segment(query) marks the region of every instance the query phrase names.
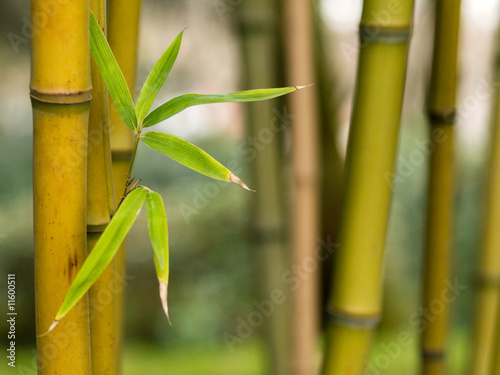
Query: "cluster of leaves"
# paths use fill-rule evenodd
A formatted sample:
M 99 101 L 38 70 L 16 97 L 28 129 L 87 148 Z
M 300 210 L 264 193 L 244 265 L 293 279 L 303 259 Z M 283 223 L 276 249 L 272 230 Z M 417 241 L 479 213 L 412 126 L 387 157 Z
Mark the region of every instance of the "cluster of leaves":
M 150 131 L 142 134 L 143 129 L 157 124 L 192 106 L 203 104 L 229 102 L 245 102 L 265 100 L 273 98 L 295 91 L 299 87 L 292 87 L 252 90 L 231 93 L 206 95 L 196 94 L 186 94 L 173 98 L 149 113 L 156 96 L 163 85 L 177 57 L 184 31 L 179 34 L 155 65 L 142 88 L 135 106 L 122 73 L 101 29 L 92 13 L 90 13 L 90 42 L 92 54 L 110 94 L 125 124 L 135 133 L 134 156 L 140 140 L 151 148 L 192 169 L 211 178 L 235 183 L 250 190 L 238 177 L 204 151 L 190 143 L 172 135 Z M 154 253 L 154 259 L 160 286 L 160 296 L 165 313 L 168 317 L 167 293 L 169 266 L 168 229 L 163 201 L 160 195 L 143 186 L 131 185 L 130 175 L 133 164 L 134 157 L 130 166 L 126 192 L 115 214 L 75 278 L 61 306 L 49 331 L 65 316 L 84 295 L 112 260 L 132 225 L 146 200 L 149 233 Z

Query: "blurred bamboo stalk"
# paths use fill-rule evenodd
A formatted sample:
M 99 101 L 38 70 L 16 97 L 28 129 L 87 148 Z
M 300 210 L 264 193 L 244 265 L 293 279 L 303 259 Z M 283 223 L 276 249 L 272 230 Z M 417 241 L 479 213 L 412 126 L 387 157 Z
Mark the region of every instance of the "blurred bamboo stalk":
M 92 60 L 91 64 L 92 92 L 92 99 L 90 105 L 89 126 L 87 189 L 87 249 L 90 254 L 110 220 L 111 214 L 114 210 L 114 202 L 111 171 L 111 158 L 109 140 L 108 93 L 103 80 L 95 62 Z M 111 262 L 89 291 L 92 372 L 96 374 L 109 375 L 116 374 L 117 345 L 116 340 L 116 306 L 115 279 L 116 275 L 115 262 Z M 90 0 L 90 8 L 104 32 L 106 32 L 106 5 L 104 0 Z
M 282 195 L 282 163 L 280 152 L 280 141 L 287 126 L 286 109 L 276 108 L 276 104 L 284 102 L 277 100 L 248 104 L 245 108 L 247 112 L 249 139 L 254 139 L 256 143 L 245 149 L 245 155 L 249 161 L 253 161 L 254 169 L 254 178 L 251 186 L 258 191 L 251 205 L 252 221 L 252 237 L 259 256 L 258 267 L 263 270 L 263 281 L 260 289 L 264 298 L 268 298 L 276 290 L 281 290 L 285 294 L 282 276 L 288 268 L 287 256 L 285 253 L 283 223 L 284 216 Z M 241 28 L 245 87 L 280 87 L 278 67 L 280 45 L 278 35 L 278 1 L 260 0 L 249 2 L 243 2 L 239 8 L 239 20 Z M 289 359 L 290 355 L 290 341 L 288 312 L 289 307 L 287 302 L 274 306 L 273 314 L 267 319 L 265 328 L 268 339 L 269 354 L 271 353 L 269 373 L 277 375 L 290 375 Z
M 41 14 L 45 23 L 31 36 L 32 58 L 30 92 L 32 98 L 34 138 L 33 160 L 35 275 L 35 297 L 38 363 L 38 374 L 91 374 L 88 299 L 84 297 L 54 330 L 46 334 L 72 282 L 85 259 L 87 251 L 86 234 L 86 180 L 88 115 L 91 90 L 88 15 L 88 0 L 78 0 L 58 3 L 58 9 L 47 17 L 45 0 L 33 0 L 31 4 L 31 18 L 33 24 L 39 24 Z
M 471 374 L 484 375 L 500 374 L 500 244 L 500 232 L 498 227 L 500 223 L 500 96 L 500 91 L 497 87 L 493 110 L 493 116 L 490 134 L 489 154 L 484 204 L 481 246 L 479 250 L 478 278 L 479 284 L 476 293 L 476 306 L 474 328 L 474 341 Z M 500 43 L 497 47 L 496 72 L 496 83 L 500 78 Z
M 330 316 L 323 366 L 323 375 L 354 374 L 363 374 L 374 329 L 380 320 L 381 305 L 382 263 L 391 197 L 392 182 L 385 178 L 394 168 L 404 91 L 408 50 L 414 2 L 409 0 L 396 3 L 392 1 L 365 0 L 360 25 L 360 50 L 357 80 L 345 166 L 339 239 L 340 246 L 336 252 L 332 289 L 328 310 Z
M 313 7 L 315 9 L 314 16 L 315 35 L 314 39 L 316 70 L 316 82 L 319 98 L 320 134 L 321 200 L 320 208 L 321 212 L 321 238 L 332 246 L 337 246 L 341 199 L 343 164 L 343 160 L 338 149 L 338 117 L 341 98 L 340 91 L 337 84 L 338 74 L 332 70 L 328 57 L 329 49 L 325 42 L 324 22 L 321 14 L 319 0 L 315 0 Z M 322 297 L 320 305 L 325 307 L 330 290 L 334 257 L 329 252 L 320 265 L 321 274 L 321 283 L 320 290 Z M 327 314 L 321 310 L 322 320 L 322 325 L 325 326 Z
M 134 99 L 137 71 L 137 54 L 140 13 L 142 0 L 108 0 L 108 42 L 122 71 L 132 96 Z M 112 100 L 109 99 L 109 114 L 111 138 L 112 167 L 115 198 L 116 202 L 120 200 L 126 185 L 127 176 L 133 145 L 133 135 L 129 128 L 125 125 Z M 117 296 L 116 309 L 117 373 L 121 373 L 123 337 L 123 313 L 125 277 L 126 273 L 125 266 L 125 242 L 115 257 L 116 278 L 115 291 Z
M 460 1 L 452 0 L 444 0 L 435 3 L 435 30 L 433 60 L 428 105 L 428 114 L 433 138 L 439 137 L 440 141 L 435 143 L 435 150 L 430 156 L 430 165 L 428 187 L 427 216 L 424 271 L 423 307 L 431 312 L 433 318 L 427 320 L 427 327 L 422 333 L 422 356 L 423 361 L 422 374 L 445 374 L 445 356 L 449 315 L 449 303 L 443 300 L 443 291 L 448 289 L 447 284 L 451 277 L 450 269 L 452 246 L 452 223 L 454 191 L 453 186 L 453 129 L 455 113 L 457 57 L 460 10 Z M 440 304 L 439 309 L 435 305 L 437 300 Z
M 292 229 L 293 253 L 292 266 L 301 270 L 300 279 L 292 294 L 292 375 L 310 375 L 318 372 L 315 361 L 318 342 L 319 310 L 319 275 L 315 251 L 318 245 L 319 225 L 319 128 L 317 87 L 313 86 L 295 95 L 289 96 L 290 113 L 295 116 L 291 119 L 292 139 L 292 190 L 293 194 L 292 215 Z M 314 83 L 316 78 L 313 46 L 314 36 L 312 2 L 305 0 L 290 0 L 283 3 L 286 71 L 287 81 L 294 85 L 305 85 Z M 314 264 L 309 264 L 312 259 Z

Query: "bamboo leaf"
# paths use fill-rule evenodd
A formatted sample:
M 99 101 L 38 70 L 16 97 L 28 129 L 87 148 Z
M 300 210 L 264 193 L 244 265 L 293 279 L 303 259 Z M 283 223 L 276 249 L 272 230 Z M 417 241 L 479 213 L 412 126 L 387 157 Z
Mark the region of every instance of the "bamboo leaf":
M 148 132 L 140 137 L 147 146 L 194 170 L 209 177 L 216 179 L 235 183 L 248 190 L 251 190 L 235 175 L 211 156 L 201 149 L 186 141 L 172 135 L 154 132 Z
M 302 88 L 303 87 L 291 87 L 251 90 L 231 93 L 221 94 L 211 94 L 207 95 L 199 94 L 187 94 L 176 97 L 170 100 L 154 110 L 145 118 L 143 126 L 148 127 L 152 126 L 171 117 L 189 107 L 197 105 L 205 104 L 229 102 L 248 102 L 266 100 L 281 96 Z
M 146 206 L 148 218 L 148 229 L 150 238 L 154 252 L 154 260 L 159 283 L 159 290 L 162 306 L 170 324 L 167 299 L 168 291 L 169 265 L 168 225 L 163 202 L 161 197 L 158 193 L 150 191 L 146 197 Z
M 178 55 L 182 39 L 183 32 L 181 32 L 164 53 L 155 65 L 142 88 L 138 98 L 135 111 L 138 122 L 140 124 L 149 111 L 155 98 L 165 81 Z
M 121 204 L 97 243 L 85 261 L 82 267 L 73 281 L 49 331 L 53 329 L 57 324 L 74 306 L 88 290 L 91 286 L 98 278 L 113 258 L 124 239 L 134 222 L 140 210 L 148 192 L 146 188 L 142 187 L 138 187 L 128 194 Z
M 124 77 L 113 54 L 104 34 L 103 33 L 92 12 L 90 12 L 90 44 L 92 54 L 110 94 L 125 124 L 132 130 L 136 130 L 137 123 L 134 106 L 129 90 Z

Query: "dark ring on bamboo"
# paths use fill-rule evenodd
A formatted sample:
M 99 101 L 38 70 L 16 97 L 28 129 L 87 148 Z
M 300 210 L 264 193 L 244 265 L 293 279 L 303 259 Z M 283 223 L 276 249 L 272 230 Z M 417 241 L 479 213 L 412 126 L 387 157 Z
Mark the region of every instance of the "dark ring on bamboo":
M 88 90 L 80 91 L 72 93 L 44 93 L 31 88 L 30 93 L 31 98 L 40 102 L 52 104 L 63 104 L 61 105 L 70 104 L 75 104 L 89 102 L 92 97 L 92 89 Z
M 445 351 L 443 350 L 431 350 L 423 349 L 421 354 L 423 359 L 433 361 L 438 361 L 443 359 L 444 357 L 445 359 Z
M 112 160 L 130 160 L 132 156 L 132 151 L 126 150 L 128 151 L 121 150 L 111 151 Z
M 443 112 L 441 112 L 429 110 L 427 114 L 428 117 L 432 124 L 433 123 L 442 123 L 451 124 L 455 122 L 456 118 L 456 114 L 455 110 L 451 110 Z
M 382 29 L 379 24 L 373 25 L 365 24 L 359 26 L 359 33 L 360 43 L 362 44 L 374 42 L 377 43 L 390 44 L 394 44 L 406 42 L 409 40 L 411 33 L 411 28 L 399 29 Z
M 378 325 L 380 321 L 380 315 L 372 316 L 354 316 L 344 312 L 339 311 L 331 307 L 327 307 L 326 310 L 328 314 L 330 319 L 336 324 L 354 329 L 370 330 L 374 328 Z
M 103 233 L 107 226 L 107 224 L 102 224 L 100 225 L 87 225 L 87 233 Z
M 495 288 L 500 286 L 500 277 L 491 277 L 480 275 L 478 275 L 474 277 L 474 282 L 477 286 L 488 287 L 495 287 Z

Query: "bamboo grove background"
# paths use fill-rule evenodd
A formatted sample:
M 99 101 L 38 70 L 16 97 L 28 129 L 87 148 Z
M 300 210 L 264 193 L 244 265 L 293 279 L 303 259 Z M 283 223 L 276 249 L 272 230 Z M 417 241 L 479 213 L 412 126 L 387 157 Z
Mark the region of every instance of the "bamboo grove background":
M 197 374 L 319 374 L 321 349 L 326 339 L 322 329 L 332 321 L 323 312 L 336 277 L 330 257 L 323 263 L 321 279 L 316 270 L 296 279 L 291 266 L 301 263 L 321 241 L 335 245 L 337 241 L 340 187 L 356 80 L 361 2 L 330 0 L 312 2 L 294 1 L 141 1 L 137 84 L 132 70 L 127 81 L 133 93 L 173 37 L 188 25 L 179 57 L 158 101 L 187 92 L 227 92 L 245 88 L 316 84 L 288 98 L 243 106 L 228 104 L 193 108 L 161 125 L 164 130 L 187 138 L 233 168 L 258 193 L 252 194 L 207 180 L 143 149 L 136 166 L 144 180 L 165 198 L 171 238 L 171 288 L 169 294 L 173 327 L 167 325 L 156 297 L 157 286 L 147 240 L 145 219 L 142 215 L 126 243 L 127 274 L 120 279 L 125 286 L 125 337 L 122 373 L 127 374 Z M 447 104 L 455 109 L 453 132 L 453 172 L 453 216 L 450 260 L 436 263 L 449 265 L 447 280 L 460 284 L 453 291 L 447 326 L 446 358 L 419 336 L 434 318 L 422 312 L 426 237 L 429 160 L 438 157 L 446 144 L 435 130 L 448 124 L 429 92 L 437 89 L 432 72 L 434 29 L 434 1 L 416 1 L 409 55 L 404 103 L 394 172 L 386 177 L 394 183 L 384 252 L 381 310 L 366 366 L 366 374 L 420 374 L 421 352 L 427 353 L 428 374 L 441 373 L 439 361 L 444 358 L 450 374 L 493 374 L 498 371 L 499 331 L 491 328 L 498 320 L 498 231 L 497 187 L 496 137 L 490 136 L 498 105 L 498 28 L 500 1 L 461 0 L 459 29 L 456 91 Z M 32 218 L 32 125 L 29 97 L 29 2 L 3 2 L 0 6 L 0 173 L 0 290 L 5 293 L 7 273 L 17 274 L 17 363 L 28 374 L 36 373 L 33 366 L 35 339 Z M 249 317 L 276 288 L 289 293 L 269 317 L 250 325 Z M 110 144 L 112 152 L 127 159 L 127 139 Z M 304 118 L 315 127 L 316 134 L 302 133 Z M 109 22 L 110 41 L 121 25 Z M 39 22 L 53 9 L 40 10 Z M 228 345 L 226 333 L 239 338 Z M 446 124 L 431 124 L 430 120 L 445 120 Z M 301 292 L 310 298 L 307 303 L 300 299 Z M 108 14 L 113 11 L 113 1 L 108 2 Z M 2 320 L 0 332 L 7 332 Z

